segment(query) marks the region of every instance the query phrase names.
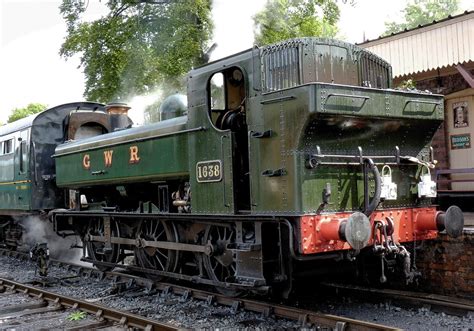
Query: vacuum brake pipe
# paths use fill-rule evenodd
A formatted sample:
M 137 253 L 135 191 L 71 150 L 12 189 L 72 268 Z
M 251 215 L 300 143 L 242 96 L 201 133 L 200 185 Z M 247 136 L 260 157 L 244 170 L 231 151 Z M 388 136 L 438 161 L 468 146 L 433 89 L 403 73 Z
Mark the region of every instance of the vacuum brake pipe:
M 381 188 L 382 183 L 380 173 L 378 169 L 373 160 L 369 158 L 364 158 L 364 198 L 366 202 L 367 202 L 369 198 L 368 187 L 368 177 L 366 173 L 367 166 L 369 171 L 373 174 L 375 183 L 375 189 L 374 196 L 370 202 L 370 203 L 366 203 L 366 207 L 364 211 L 363 211 L 366 216 L 369 217 L 377 207 L 380 204 Z

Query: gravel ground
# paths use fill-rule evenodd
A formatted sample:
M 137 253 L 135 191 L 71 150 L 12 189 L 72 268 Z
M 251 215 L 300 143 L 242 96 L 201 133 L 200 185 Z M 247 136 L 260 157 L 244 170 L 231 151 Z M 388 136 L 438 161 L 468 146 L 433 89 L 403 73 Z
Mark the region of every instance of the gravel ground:
M 77 297 L 104 305 L 135 313 L 183 328 L 202 329 L 210 328 L 229 329 L 297 329 L 301 326 L 297 322 L 271 318 L 266 318 L 258 314 L 242 311 L 233 314 L 231 308 L 213 305 L 209 306 L 203 301 L 191 299 L 181 302 L 181 297 L 170 294 L 165 297 L 157 294 L 151 295 L 140 289 L 131 289 L 122 293 L 117 293 L 117 288 L 107 281 L 78 277 L 74 273 L 55 267 L 50 267 L 48 279 L 53 281 L 48 290 L 58 293 Z M 460 317 L 431 312 L 428 308 L 396 305 L 389 302 L 369 303 L 360 298 L 346 296 L 342 297 L 333 296 L 329 299 L 315 295 L 293 303 L 293 307 L 304 308 L 331 314 L 343 316 L 410 330 L 474 330 L 474 316 Z M 4 256 L 0 256 L 0 277 L 7 278 L 26 283 L 39 278 L 35 273 L 35 266 L 33 262 L 19 260 Z
M 37 307 L 30 307 L 30 309 L 39 309 L 46 308 L 43 300 L 32 298 L 26 294 L 15 292 L 6 291 L 0 295 L 0 330 L 33 330 L 59 328 L 64 329 L 95 323 L 96 323 L 94 316 L 89 315 L 79 321 L 71 321 L 67 319 L 74 310 L 73 309 L 63 310 L 58 310 L 34 314 L 22 316 L 15 316 L 17 311 L 8 310 L 11 306 L 39 304 Z M 55 304 L 51 304 L 49 307 L 53 308 Z
M 319 311 L 323 313 L 337 315 L 399 328 L 409 330 L 474 330 L 474 315 L 470 314 L 462 317 L 435 312 L 426 307 L 416 306 L 399 302 L 392 302 L 390 299 L 382 302 L 368 302 L 367 298 L 356 297 L 352 296 L 333 296 L 330 298 L 324 298 L 308 300 L 304 299 L 294 304 L 295 307 Z
M 71 310 L 67 310 L 60 312 L 51 312 L 39 314 L 33 314 L 28 316 L 24 316 L 18 319 L 10 319 L 2 320 L 0 326 L 0 330 L 46 330 L 76 328 L 90 324 L 96 323 L 94 316 L 87 316 L 83 319 L 79 321 L 69 321 L 68 318 L 70 316 Z
M 122 310 L 128 311 L 183 328 L 194 329 L 222 328 L 227 329 L 253 329 L 257 328 L 268 329 L 296 329 L 300 326 L 297 322 L 271 318 L 266 318 L 258 314 L 242 311 L 233 314 L 230 308 L 211 305 L 210 307 L 203 301 L 191 299 L 181 302 L 181 297 L 171 294 L 164 297 L 157 294 L 151 295 L 140 289 L 133 289 L 117 294 L 117 287 L 107 281 L 102 281 L 95 279 L 76 277 L 74 273 L 52 266 L 48 271 L 49 285 L 46 290 L 56 293 L 80 298 L 89 301 Z M 35 264 L 28 261 L 23 261 L 0 255 L 0 264 L 2 268 L 0 272 L 0 277 L 11 279 L 18 282 L 27 283 L 41 279 L 35 273 Z

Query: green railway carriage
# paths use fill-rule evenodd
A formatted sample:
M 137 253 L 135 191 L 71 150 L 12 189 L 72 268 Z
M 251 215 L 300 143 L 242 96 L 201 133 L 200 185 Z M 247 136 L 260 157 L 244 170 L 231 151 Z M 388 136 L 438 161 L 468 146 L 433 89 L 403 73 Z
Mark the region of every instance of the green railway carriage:
M 104 111 L 104 105 L 90 102 L 76 102 L 53 107 L 42 112 L 0 127 L 0 233 L 2 244 L 15 248 L 21 241 L 22 229 L 21 224 L 24 218 L 30 215 L 43 216 L 52 209 L 66 207 L 64 190 L 56 186 L 55 162 L 51 157 L 54 153 L 56 147 L 69 139 L 77 139 L 81 137 L 108 132 L 111 128 L 109 117 Z
M 391 89 L 391 66 L 380 58 L 354 45 L 327 39 L 303 38 L 245 51 L 193 70 L 188 74 L 187 113 L 168 111 L 159 123 L 128 129 L 59 146 L 55 153 L 58 186 L 75 191 L 75 210 L 53 212 L 56 231 L 61 234 L 78 233 L 84 242 L 84 259 L 103 269 L 112 268 L 130 254 L 135 257 L 134 264 L 126 266 L 161 277 L 172 277 L 213 285 L 229 295 L 241 290 L 266 292 L 279 291 L 286 295 L 296 274 L 330 272 L 325 262 L 344 259 L 351 268 L 357 254 L 403 262 L 400 266 L 405 277 L 412 278 L 409 253 L 401 243 L 436 237 L 438 230 L 446 229 L 453 236 L 459 235 L 464 222 L 458 207 L 451 207 L 446 213 L 437 211 L 430 200 L 435 194 L 429 173 L 435 164 L 429 145 L 434 133 L 443 120 L 443 98 L 438 95 Z

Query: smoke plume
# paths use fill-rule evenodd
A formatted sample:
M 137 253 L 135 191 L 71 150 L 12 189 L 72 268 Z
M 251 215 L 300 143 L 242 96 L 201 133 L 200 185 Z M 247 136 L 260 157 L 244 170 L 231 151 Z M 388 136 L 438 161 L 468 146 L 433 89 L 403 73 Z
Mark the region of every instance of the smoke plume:
M 159 89 L 151 93 L 143 95 L 138 95 L 131 98 L 127 103 L 131 108 L 128 115 L 133 121 L 135 125 L 143 125 L 146 121 L 146 113 L 150 106 L 154 104 L 158 101 L 162 99 L 162 91 Z
M 57 235 L 53 230 L 52 224 L 48 221 L 35 216 L 30 216 L 18 223 L 23 225 L 24 229 L 23 238 L 24 247 L 30 250 L 36 243 L 47 243 L 51 258 L 70 263 L 90 265 L 81 261 L 82 254 L 82 250 L 77 248 L 73 249 L 70 247 L 73 245 L 81 246 L 83 244 L 78 236 L 71 236 L 63 238 Z

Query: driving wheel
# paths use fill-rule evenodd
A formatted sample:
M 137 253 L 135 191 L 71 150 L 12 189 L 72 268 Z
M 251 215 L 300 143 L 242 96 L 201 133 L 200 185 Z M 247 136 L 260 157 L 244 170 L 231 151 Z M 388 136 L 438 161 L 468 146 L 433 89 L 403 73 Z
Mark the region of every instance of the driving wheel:
M 114 264 L 119 262 L 120 254 L 121 249 L 120 244 L 111 244 L 111 248 L 110 250 L 106 248 L 106 244 L 103 242 L 86 241 L 86 245 L 87 253 L 90 259 L 94 261 L 101 262 L 114 263 Z M 90 220 L 87 230 L 87 234 L 91 236 L 99 236 L 103 237 L 105 233 L 104 222 L 102 218 L 98 219 Z M 118 223 L 113 220 L 110 221 L 111 235 L 113 237 L 118 237 L 120 236 Z M 101 271 L 109 271 L 114 269 L 114 267 L 106 266 L 98 264 L 92 262 L 94 266 Z
M 177 258 L 178 254 L 176 250 L 172 250 L 147 246 L 135 248 L 136 263 L 142 268 L 151 269 L 159 271 L 174 272 L 176 268 L 178 260 Z M 143 220 L 139 228 L 138 235 L 138 240 L 143 241 L 158 241 L 177 242 L 177 237 L 175 228 L 162 220 Z M 161 279 L 164 277 L 151 273 L 147 273 L 147 275 L 155 280 Z
M 204 238 L 204 244 L 210 243 L 213 248 L 213 253 L 210 255 L 203 255 L 203 262 L 209 279 L 220 282 L 227 283 L 235 283 L 236 267 L 236 262 L 235 253 L 226 247 L 231 243 L 235 242 L 236 235 L 234 227 L 228 226 L 211 225 L 206 228 Z M 216 289 L 223 294 L 230 296 L 237 296 L 242 293 L 240 290 L 216 285 Z

